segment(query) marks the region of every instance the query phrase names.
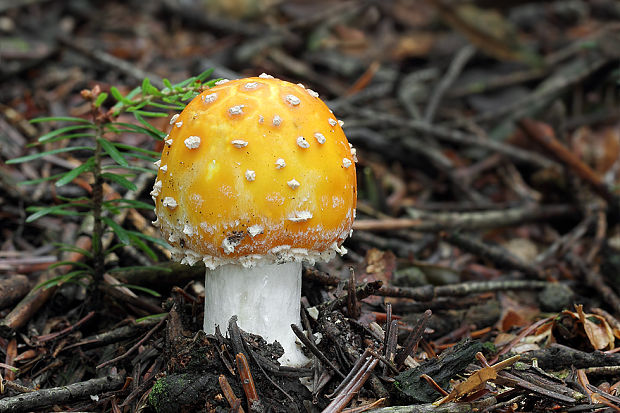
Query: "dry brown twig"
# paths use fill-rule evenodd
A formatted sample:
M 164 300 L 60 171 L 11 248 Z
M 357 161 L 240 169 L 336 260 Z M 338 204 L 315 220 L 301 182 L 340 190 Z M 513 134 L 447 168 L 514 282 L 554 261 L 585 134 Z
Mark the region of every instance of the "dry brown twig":
M 409 335 L 406 340 L 401 351 L 398 352 L 394 360 L 394 362 L 397 368 L 401 368 L 405 362 L 408 356 L 413 355 L 417 347 L 419 342 L 422 338 L 426 325 L 430 319 L 432 314 L 431 310 L 426 310 L 423 314 L 418 320 L 414 328 Z
M 34 337 L 34 342 L 41 344 L 49 340 L 53 340 L 71 332 L 86 322 L 95 315 L 95 311 L 91 311 L 85 316 L 77 322 L 60 331 L 40 336 Z
M 375 358 L 369 352 L 365 352 L 358 360 L 345 380 L 338 387 L 338 392 L 332 401 L 321 413 L 338 413 L 353 399 L 368 379 L 377 364 L 379 360 Z
M 228 381 L 225 376 L 221 374 L 218 379 L 222 393 L 228 402 L 230 406 L 235 412 L 240 413 L 245 413 L 244 409 L 241 406 L 241 400 L 234 393 Z
M 160 321 L 141 339 L 135 344 L 131 348 L 121 355 L 117 357 L 102 363 L 96 366 L 97 369 L 99 369 L 116 362 L 125 358 L 131 354 L 136 350 L 157 331 L 161 327 L 168 317 L 166 314 Z
M 125 382 L 125 377 L 117 375 L 113 375 L 104 377 L 92 379 L 87 381 L 69 384 L 65 386 L 43 389 L 4 398 L 0 400 L 0 411 L 24 411 L 39 410 L 47 406 L 51 406 L 55 404 L 62 404 L 74 402 L 82 399 L 108 391 L 120 388 Z
M 296 335 L 305 347 L 323 363 L 342 378 L 345 378 L 345 376 L 320 350 L 303 332 L 297 325 L 291 323 L 291 327 L 295 335 Z
M 254 410 L 256 405 L 260 404 L 260 400 L 258 396 L 250 368 L 247 359 L 243 353 L 238 353 L 235 358 L 236 360 L 237 370 L 240 382 L 246 396 L 246 400 L 247 400 L 250 411 Z
M 451 230 L 460 229 L 475 230 L 517 225 L 529 222 L 572 215 L 576 212 L 575 208 L 569 205 L 546 205 L 531 204 L 523 206 L 493 210 L 470 212 L 433 212 L 419 209 L 407 208 L 409 218 L 394 218 L 388 217 L 377 219 L 359 219 L 354 222 L 353 230 L 372 231 L 391 231 L 403 229 L 424 232 L 435 232 L 443 230 Z

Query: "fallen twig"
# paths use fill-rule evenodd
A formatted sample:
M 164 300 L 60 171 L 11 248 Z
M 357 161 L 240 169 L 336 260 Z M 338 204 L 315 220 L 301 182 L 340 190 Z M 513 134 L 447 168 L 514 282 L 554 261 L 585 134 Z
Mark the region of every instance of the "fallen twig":
M 349 317 L 353 319 L 357 319 L 360 314 L 360 310 L 355 289 L 355 277 L 353 267 L 349 267 L 349 278 L 347 288 L 347 313 Z
M 28 292 L 30 288 L 30 282 L 27 276 L 20 274 L 13 274 L 9 273 L 0 280 L 0 309 L 6 308 L 25 296 Z M 0 263 L 0 268 L 2 265 L 2 261 Z
M 240 382 L 246 396 L 246 397 L 250 411 L 254 410 L 254 405 L 260 402 L 256 389 L 249 365 L 245 356 L 243 353 L 238 353 L 235 358 Z
M 567 254 L 567 258 L 576 268 L 584 279 L 585 279 L 586 283 L 599 292 L 604 301 L 608 303 L 613 308 L 614 312 L 620 314 L 620 298 L 610 286 L 606 282 L 598 270 L 597 265 L 593 268 L 588 268 L 583 260 L 573 254 Z
M 469 146 L 485 148 L 494 152 L 500 153 L 513 160 L 544 168 L 548 168 L 558 164 L 553 161 L 535 152 L 525 150 L 509 144 L 494 140 L 482 139 L 472 135 L 438 125 L 432 125 L 426 122 L 422 121 L 407 119 L 365 108 L 354 108 L 350 107 L 351 112 L 363 117 L 371 119 L 376 122 L 383 124 L 387 123 L 393 125 L 412 129 L 412 130 L 430 135 L 442 140 Z
M 345 380 L 346 384 L 339 392 L 332 401 L 321 413 L 339 413 L 357 394 L 366 381 L 367 381 L 379 360 L 373 357 L 369 353 L 365 353 L 360 359 L 363 363 L 355 375 L 347 381 Z
M 226 377 L 223 374 L 219 376 L 219 382 L 222 393 L 233 410 L 233 412 L 240 413 L 244 413 L 244 410 L 241 406 L 241 401 L 234 393 Z
M 449 233 L 443 233 L 442 236 L 448 242 L 466 251 L 490 260 L 497 265 L 497 266 L 520 271 L 526 274 L 541 279 L 545 277 L 541 270 L 530 264 L 523 261 L 509 252 L 509 251 L 498 245 L 491 245 L 479 240 L 454 232 Z
M 364 283 L 356 287 L 356 296 L 357 300 L 361 300 L 369 296 L 374 294 L 382 285 L 382 281 L 372 281 L 374 282 Z M 338 308 L 345 306 L 347 303 L 348 298 L 348 294 L 345 295 L 330 301 L 320 304 L 318 307 L 320 311 L 331 311 Z
M 428 102 L 424 115 L 424 121 L 431 123 L 433 122 L 438 105 L 446 92 L 454 82 L 469 60 L 474 56 L 476 49 L 473 45 L 469 45 L 462 48 L 454 57 L 445 75 L 437 85 Z
M 102 368 L 109 364 L 114 363 L 125 358 L 135 351 L 163 325 L 164 321 L 169 317 L 166 315 L 141 339 L 135 344 L 131 348 L 121 355 L 115 358 L 102 363 L 95 367 L 98 369 Z
M 39 390 L 0 399 L 0 412 L 22 412 L 40 409 L 44 407 L 56 404 L 66 404 L 87 398 L 101 393 L 120 388 L 125 382 L 125 378 L 120 375 L 113 375 L 104 377 L 53 388 Z
M 376 295 L 414 299 L 420 301 L 430 301 L 437 297 L 455 297 L 494 291 L 532 289 L 541 289 L 548 285 L 548 282 L 535 280 L 494 280 L 492 281 L 468 282 L 435 287 L 431 285 L 420 287 L 401 287 L 383 286 L 372 294 Z
M 263 375 L 271 384 L 275 388 L 279 391 L 292 403 L 294 403 L 294 399 L 279 385 L 269 376 L 265 370 L 260 362 L 259 362 L 257 354 L 253 351 L 245 340 L 244 340 L 243 344 L 245 349 L 251 357 L 252 361 L 256 364 Z M 281 373 L 282 371 L 277 372 L 281 375 L 286 375 Z M 280 366 L 281 369 L 284 370 L 283 366 Z M 290 368 L 296 370 L 296 368 Z
M 345 376 L 318 348 L 303 332 L 297 325 L 291 323 L 291 328 L 295 334 L 303 344 L 307 347 L 309 351 L 317 357 L 320 361 L 326 365 L 337 374 L 341 377 L 345 379 Z
M 577 369 L 620 365 L 620 354 L 599 352 L 601 351 L 588 352 L 582 351 L 558 344 L 552 344 L 547 348 L 527 352 L 522 355 L 522 362 L 529 363 L 536 359 L 539 367 L 543 369 L 550 369 L 556 371 L 568 368 L 575 368 Z
M 390 364 L 384 364 L 383 375 L 386 376 L 389 366 L 393 366 L 394 359 L 396 352 L 397 347 L 398 329 L 398 320 L 392 320 L 392 307 L 391 303 L 386 303 L 386 320 L 385 327 L 383 344 L 384 350 L 384 357 L 388 360 Z
M 349 372 L 339 385 L 334 390 L 331 394 L 327 394 L 326 397 L 331 398 L 339 393 L 349 384 L 352 379 L 359 371 L 366 361 L 366 360 L 371 353 L 371 351 L 368 347 L 361 356 L 357 359 Z
M 91 311 L 85 316 L 74 324 L 62 330 L 57 332 L 35 337 L 34 339 L 38 344 L 43 343 L 47 341 L 55 339 L 69 333 L 74 330 L 94 316 L 95 312 Z
M 153 364 L 148 371 L 146 375 L 142 381 L 126 398 L 120 406 L 123 407 L 129 405 L 135 398 L 144 394 L 146 390 L 150 387 L 160 371 L 161 366 L 163 362 L 163 358 L 158 358 Z
M 164 85 L 161 77 L 153 73 L 147 72 L 132 64 L 128 61 L 109 54 L 99 49 L 75 40 L 66 36 L 59 36 L 58 39 L 64 45 L 84 55 L 98 63 L 106 66 L 111 69 L 119 71 L 137 81 L 141 81 L 145 78 L 149 78 L 152 84 L 156 86 L 161 89 Z
M 531 204 L 523 206 L 493 210 L 466 212 L 435 212 L 411 208 L 407 208 L 408 218 L 357 219 L 353 226 L 354 230 L 371 231 L 390 231 L 404 229 L 422 232 L 435 232 L 443 230 L 475 230 L 511 226 L 529 222 L 572 215 L 576 213 L 575 207 L 568 205 L 546 205 Z
M 562 394 L 542 387 L 528 381 L 520 378 L 512 374 L 505 371 L 497 372 L 498 377 L 502 382 L 506 383 L 512 387 L 519 387 L 527 390 L 531 392 L 537 393 L 545 397 L 550 398 L 565 403 L 574 403 L 577 401 L 573 398 Z
M 157 323 L 157 320 L 148 319 L 138 323 L 133 323 L 129 325 L 123 326 L 115 329 L 91 336 L 85 338 L 76 343 L 67 346 L 63 348 L 63 351 L 69 350 L 76 347 L 89 348 L 98 347 L 117 342 L 134 337 L 146 330 L 150 328 Z
M 417 347 L 419 342 L 422 338 L 425 328 L 432 314 L 431 310 L 426 310 L 422 316 L 418 320 L 414 328 L 409 335 L 404 344 L 403 348 L 399 351 L 394 360 L 396 367 L 401 368 L 408 356 L 412 355 Z

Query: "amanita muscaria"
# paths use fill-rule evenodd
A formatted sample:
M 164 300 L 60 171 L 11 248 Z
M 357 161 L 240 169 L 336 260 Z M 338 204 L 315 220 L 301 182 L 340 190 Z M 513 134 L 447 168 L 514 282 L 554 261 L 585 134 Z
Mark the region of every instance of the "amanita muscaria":
M 356 193 L 355 153 L 348 142 L 339 122 L 314 91 L 264 74 L 256 77 L 218 83 L 192 100 L 182 112 L 171 119 L 172 129 L 166 138 L 152 195 L 156 204 L 157 224 L 172 248 L 173 258 L 189 265 L 202 260 L 206 266 L 204 331 L 213 334 L 216 324 L 225 329 L 231 316 L 237 315 L 239 326 L 270 341 L 277 340 L 286 351 L 280 361 L 286 365 L 302 365 L 307 360 L 297 345 L 290 324 L 300 324 L 301 262 L 327 261 L 337 252 L 344 253 L 342 243 L 350 233 L 355 213 Z

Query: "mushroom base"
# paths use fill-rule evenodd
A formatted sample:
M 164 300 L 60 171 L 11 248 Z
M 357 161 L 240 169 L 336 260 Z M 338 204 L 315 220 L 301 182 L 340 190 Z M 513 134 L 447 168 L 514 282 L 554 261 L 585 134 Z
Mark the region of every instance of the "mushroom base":
M 236 315 L 239 327 L 246 331 L 262 336 L 268 342 L 278 341 L 284 349 L 284 354 L 279 360 L 282 365 L 291 366 L 302 366 L 308 363 L 308 359 L 303 353 L 290 326 L 293 324 L 300 325 L 301 272 L 302 267 L 301 262 L 289 262 L 281 264 L 267 264 L 249 268 L 234 264 L 223 265 L 213 270 L 207 269 L 205 283 L 205 305 L 204 330 L 208 335 L 214 333 L 216 324 L 224 332 L 232 315 Z

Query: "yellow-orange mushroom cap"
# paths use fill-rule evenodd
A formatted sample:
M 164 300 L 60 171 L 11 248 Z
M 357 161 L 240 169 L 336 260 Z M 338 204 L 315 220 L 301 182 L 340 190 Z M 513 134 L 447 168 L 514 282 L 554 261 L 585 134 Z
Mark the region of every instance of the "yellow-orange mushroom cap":
M 261 76 L 225 82 L 205 91 L 190 102 L 182 112 L 171 119 L 172 129 L 166 138 L 152 195 L 156 204 L 156 212 L 162 232 L 172 246 L 175 258 L 191 264 L 201 258 L 210 269 L 227 263 L 240 263 L 247 267 L 257 263 L 273 263 L 294 260 L 327 260 L 336 252 L 351 230 L 356 206 L 356 189 L 355 156 L 338 121 L 316 93 L 299 85 L 262 75 Z

